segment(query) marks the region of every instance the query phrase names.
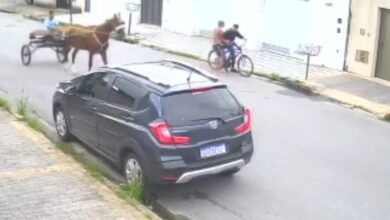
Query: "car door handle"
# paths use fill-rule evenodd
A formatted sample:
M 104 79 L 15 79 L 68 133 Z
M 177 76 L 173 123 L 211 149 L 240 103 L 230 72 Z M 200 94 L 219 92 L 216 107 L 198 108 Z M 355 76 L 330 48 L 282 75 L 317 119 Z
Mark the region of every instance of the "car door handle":
M 135 120 L 130 116 L 122 116 L 122 119 L 128 122 L 131 121 Z

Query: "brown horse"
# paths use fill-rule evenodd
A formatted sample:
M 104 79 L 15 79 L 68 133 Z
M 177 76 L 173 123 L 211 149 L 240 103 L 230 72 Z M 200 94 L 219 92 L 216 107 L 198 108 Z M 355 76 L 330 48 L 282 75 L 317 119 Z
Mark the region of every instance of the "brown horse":
M 77 25 L 73 25 L 67 33 L 68 37 L 67 46 L 64 52 L 67 61 L 68 55 L 71 49 L 74 48 L 72 55 L 72 65 L 74 64 L 76 56 L 79 50 L 87 50 L 89 53 L 89 70 L 91 69 L 93 61 L 93 55 L 99 52 L 101 56 L 105 65 L 107 65 L 107 50 L 109 45 L 108 43 L 110 35 L 115 30 L 124 23 L 118 15 L 114 15 L 114 17 L 105 21 L 104 23 L 98 26 L 91 26 L 85 27 Z

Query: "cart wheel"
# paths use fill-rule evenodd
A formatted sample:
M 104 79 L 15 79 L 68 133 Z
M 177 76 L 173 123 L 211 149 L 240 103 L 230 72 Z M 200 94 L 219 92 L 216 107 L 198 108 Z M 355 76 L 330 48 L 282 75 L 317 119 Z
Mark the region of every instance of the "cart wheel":
M 28 65 L 31 63 L 31 59 L 32 53 L 30 48 L 29 45 L 23 45 L 22 49 L 21 50 L 21 59 L 23 64 L 27 66 Z
M 64 63 L 66 62 L 66 58 L 64 52 L 64 50 L 62 49 L 57 49 L 56 51 L 57 59 L 59 63 Z

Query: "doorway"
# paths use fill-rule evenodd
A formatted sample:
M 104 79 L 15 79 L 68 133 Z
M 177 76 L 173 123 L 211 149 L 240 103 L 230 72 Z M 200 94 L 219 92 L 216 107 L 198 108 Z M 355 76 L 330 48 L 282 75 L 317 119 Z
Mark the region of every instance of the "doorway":
M 378 50 L 376 68 L 375 76 L 382 79 L 390 81 L 390 64 L 389 60 L 390 56 L 390 10 L 386 9 L 381 9 L 380 31 L 380 33 L 378 45 Z
M 162 22 L 162 17 L 163 1 L 161 0 L 142 0 L 141 3 L 141 23 L 151 24 L 159 26 L 161 26 Z

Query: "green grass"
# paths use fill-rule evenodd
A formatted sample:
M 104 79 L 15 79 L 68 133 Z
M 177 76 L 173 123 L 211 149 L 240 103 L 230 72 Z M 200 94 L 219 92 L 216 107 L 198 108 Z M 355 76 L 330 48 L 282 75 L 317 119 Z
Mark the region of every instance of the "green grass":
M 97 164 L 90 162 L 84 158 L 84 160 L 80 163 L 83 163 L 84 166 L 94 178 L 101 182 L 104 182 L 104 169 L 100 166 Z
M 384 120 L 390 122 L 390 113 L 389 113 L 384 116 Z
M 29 125 L 28 126 L 37 131 L 42 133 L 43 131 L 43 126 L 41 122 L 37 117 L 29 115 L 28 115 L 24 116 L 24 118 L 25 122 Z
M 86 170 L 90 173 L 90 175 L 96 179 L 101 182 L 104 182 L 104 175 L 105 171 L 103 167 L 99 165 L 88 160 L 82 153 L 78 153 L 73 147 L 71 144 L 63 142 L 59 142 L 55 144 L 58 149 L 59 149 L 66 154 L 71 156 L 77 161 L 83 165 Z
M 143 46 L 148 47 L 155 50 L 161 51 L 175 55 L 176 55 L 192 59 L 199 60 L 203 60 L 203 59 L 196 55 L 188 53 L 182 52 L 171 50 L 154 45 L 144 44 L 142 44 Z
M 120 185 L 120 196 L 125 199 L 131 198 L 141 202 L 142 201 L 146 198 L 145 197 L 144 185 L 141 179 L 137 179 L 125 184 Z
M 7 112 L 11 112 L 11 108 L 9 103 L 6 99 L 0 98 L 0 107 L 7 111 Z
M 28 112 L 27 105 L 28 98 L 21 97 L 18 101 L 17 106 L 17 114 L 18 114 L 23 117 L 26 118 L 28 116 Z
M 272 73 L 270 76 L 270 79 L 274 81 L 279 81 L 280 79 L 280 75 L 276 73 Z

